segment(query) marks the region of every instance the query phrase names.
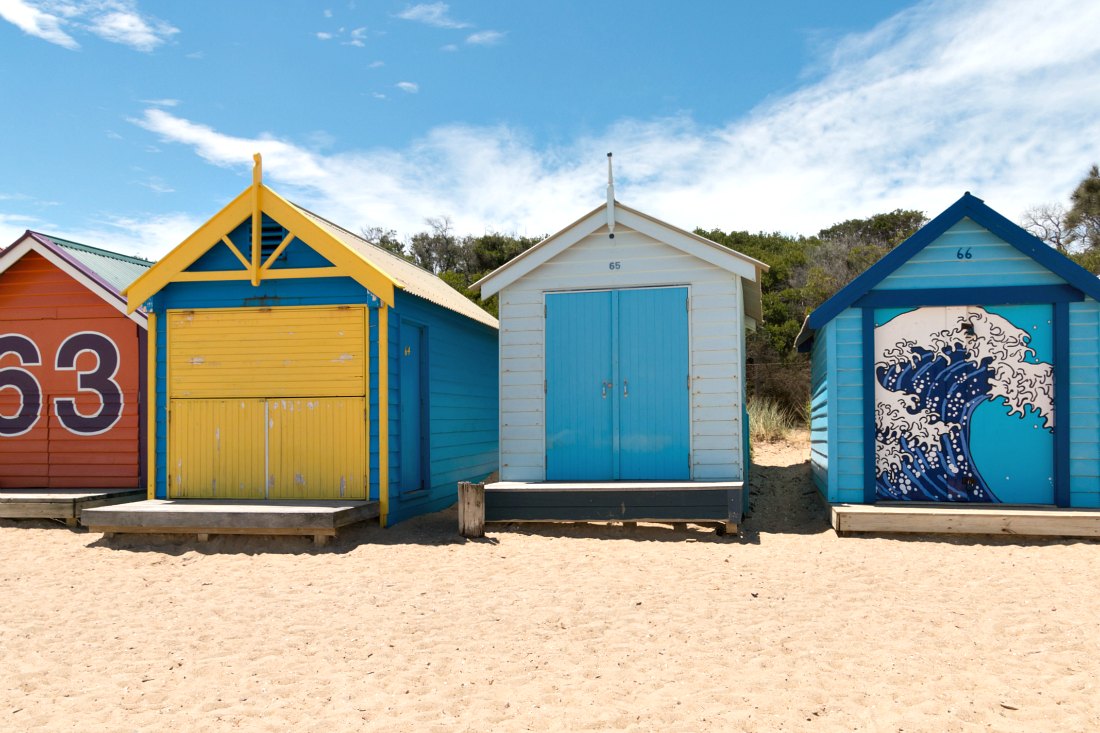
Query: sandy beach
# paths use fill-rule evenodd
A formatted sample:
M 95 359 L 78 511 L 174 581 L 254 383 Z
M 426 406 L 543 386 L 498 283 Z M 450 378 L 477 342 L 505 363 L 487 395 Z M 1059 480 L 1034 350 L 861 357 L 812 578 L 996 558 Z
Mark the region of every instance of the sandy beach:
M 316 549 L 306 539 L 221 537 L 199 544 L 194 538 L 112 539 L 44 522 L 0 522 L 0 679 L 0 730 L 509 731 L 513 730 L 936 731 L 1097 731 L 1100 723 L 1100 542 L 967 537 L 836 537 L 808 480 L 805 442 L 756 445 L 752 515 L 741 538 L 718 538 L 712 529 L 584 525 L 492 527 L 486 540 L 466 541 L 456 535 L 453 509 L 386 529 L 362 525 L 344 533 L 332 546 Z

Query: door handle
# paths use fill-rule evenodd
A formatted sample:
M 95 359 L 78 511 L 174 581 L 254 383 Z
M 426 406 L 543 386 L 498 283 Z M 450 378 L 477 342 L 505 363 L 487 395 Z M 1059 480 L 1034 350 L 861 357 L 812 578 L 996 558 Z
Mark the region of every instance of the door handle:
M 607 390 L 613 387 L 613 383 L 605 381 L 601 382 L 602 388 L 601 393 L 604 400 L 607 396 Z
M 627 397 L 629 396 L 628 385 L 628 380 L 624 380 L 623 383 L 623 397 Z

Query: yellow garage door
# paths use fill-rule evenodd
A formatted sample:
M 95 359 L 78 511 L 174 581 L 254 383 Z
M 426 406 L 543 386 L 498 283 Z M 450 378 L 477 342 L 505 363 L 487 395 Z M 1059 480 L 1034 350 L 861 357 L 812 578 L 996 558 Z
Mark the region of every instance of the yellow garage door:
M 174 498 L 363 499 L 367 498 L 367 364 L 366 309 L 361 306 L 168 311 L 169 495 Z
M 333 398 L 295 399 L 279 398 L 267 402 L 269 431 L 268 496 L 273 499 L 324 498 L 365 499 L 367 485 L 365 439 L 365 400 L 361 398 Z
M 265 499 L 265 401 L 261 399 L 177 400 L 173 402 L 169 446 L 170 466 L 170 496 L 174 498 L 214 498 Z

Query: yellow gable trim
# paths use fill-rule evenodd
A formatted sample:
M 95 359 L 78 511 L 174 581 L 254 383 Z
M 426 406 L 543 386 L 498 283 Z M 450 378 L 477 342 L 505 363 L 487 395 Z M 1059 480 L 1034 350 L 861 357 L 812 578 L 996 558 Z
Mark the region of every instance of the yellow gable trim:
M 298 239 L 327 259 L 347 276 L 357 281 L 389 306 L 394 306 L 394 288 L 399 286 L 394 279 L 359 253 L 351 249 L 313 222 L 295 207 L 265 185 L 260 183 L 248 188 L 124 290 L 129 313 L 135 311 L 150 297 L 174 281 L 187 279 L 179 276 L 206 252 L 222 243 L 223 238 L 252 216 L 258 193 L 261 204 L 261 213 L 266 214 L 292 233 Z M 262 271 L 257 247 L 253 247 L 253 262 L 247 263 L 246 274 L 257 278 L 273 277 L 272 271 Z M 209 280 L 218 280 L 220 273 L 209 273 Z M 326 276 L 332 276 L 330 268 L 321 268 Z M 225 280 L 240 279 L 235 272 Z
M 129 312 L 132 312 L 141 306 L 147 299 L 173 281 L 175 275 L 185 270 L 210 249 L 221 244 L 221 239 L 251 216 L 251 187 L 249 187 L 180 244 L 122 291 L 127 296 Z

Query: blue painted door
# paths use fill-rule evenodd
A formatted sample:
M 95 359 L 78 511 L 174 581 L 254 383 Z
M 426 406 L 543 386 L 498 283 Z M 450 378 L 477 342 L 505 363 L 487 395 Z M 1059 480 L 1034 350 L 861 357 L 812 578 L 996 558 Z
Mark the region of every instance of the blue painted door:
M 876 494 L 878 500 L 1050 504 L 1054 502 L 1054 422 L 1065 417 L 1053 413 L 1053 308 L 1049 305 L 1015 305 L 1011 306 L 955 306 L 875 311 L 876 445 Z
M 618 411 L 619 479 L 633 479 L 686 480 L 690 477 L 689 358 L 686 288 L 661 288 L 618 291 Z
M 425 364 L 423 349 L 423 327 L 403 321 L 400 327 L 400 490 L 402 494 L 425 488 L 423 466 L 424 446 L 424 416 L 423 375 Z
M 546 455 L 548 480 L 686 480 L 690 477 L 689 364 L 686 287 L 548 294 L 546 304 Z
M 546 383 L 546 455 L 548 480 L 611 480 L 615 477 L 612 413 L 614 398 L 612 292 L 594 292 L 553 294 L 546 295 L 545 351 Z

